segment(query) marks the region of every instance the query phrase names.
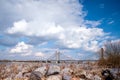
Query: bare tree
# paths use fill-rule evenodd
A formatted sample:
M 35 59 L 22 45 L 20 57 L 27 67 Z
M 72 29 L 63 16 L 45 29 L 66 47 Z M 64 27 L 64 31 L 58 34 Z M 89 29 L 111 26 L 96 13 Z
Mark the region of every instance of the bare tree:
M 120 40 L 116 40 L 118 41 L 113 41 L 107 42 L 104 44 L 104 48 L 100 48 L 102 49 L 97 52 L 100 54 L 99 62 L 98 62 L 100 66 L 104 67 L 108 66 L 106 67 L 110 67 L 110 66 L 114 68 L 117 68 L 118 70 L 118 75 L 120 71 Z M 117 75 L 116 79 L 119 80 L 117 79 L 118 77 Z
M 114 67 L 120 67 L 120 39 L 119 41 L 109 42 L 105 43 L 104 48 L 105 46 L 105 57 L 108 63 L 110 64 Z
M 120 70 L 120 40 L 116 40 L 118 41 L 109 42 L 105 43 L 104 48 L 105 46 L 105 56 L 107 63 L 108 64 L 109 64 L 113 67 L 118 69 L 118 74 Z M 117 77 L 118 79 L 118 76 Z

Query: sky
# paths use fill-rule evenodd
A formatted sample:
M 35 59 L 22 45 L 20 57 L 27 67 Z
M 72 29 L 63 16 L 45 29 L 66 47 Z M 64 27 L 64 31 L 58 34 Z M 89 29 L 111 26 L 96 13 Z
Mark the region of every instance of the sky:
M 66 55 L 60 58 L 65 59 L 69 59 L 67 58 L 78 60 L 78 59 L 83 60 L 95 60 L 99 58 L 98 53 L 97 53 L 100 48 L 103 47 L 106 42 L 120 40 L 120 4 L 119 6 L 120 0 L 0 0 L 0 60 L 8 59 L 9 60 L 36 60 L 47 59 L 54 55 L 56 51 L 60 51 L 61 55 Z

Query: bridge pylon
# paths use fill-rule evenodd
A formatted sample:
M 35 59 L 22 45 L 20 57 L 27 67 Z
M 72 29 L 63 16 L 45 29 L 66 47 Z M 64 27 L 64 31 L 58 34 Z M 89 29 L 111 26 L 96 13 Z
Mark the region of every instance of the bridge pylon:
M 57 50 L 58 51 L 54 51 L 56 52 L 50 56 L 47 60 L 48 61 L 55 61 L 55 63 L 60 63 L 62 61 L 69 60 L 67 61 L 74 60 L 73 58 L 69 56 L 64 54 Z

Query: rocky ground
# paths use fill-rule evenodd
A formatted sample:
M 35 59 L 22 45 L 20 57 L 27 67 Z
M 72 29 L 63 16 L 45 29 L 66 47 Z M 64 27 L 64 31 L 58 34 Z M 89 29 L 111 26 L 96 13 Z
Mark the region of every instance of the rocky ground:
M 0 80 L 105 80 L 102 78 L 104 78 L 101 73 L 103 69 L 104 68 L 100 68 L 97 64 L 93 63 L 89 64 L 85 63 L 78 64 L 74 63 L 68 64 L 68 63 L 52 64 L 48 63 L 32 62 L 10 62 L 8 63 L 0 63 Z M 116 77 L 116 71 L 112 69 L 110 70 L 114 77 Z

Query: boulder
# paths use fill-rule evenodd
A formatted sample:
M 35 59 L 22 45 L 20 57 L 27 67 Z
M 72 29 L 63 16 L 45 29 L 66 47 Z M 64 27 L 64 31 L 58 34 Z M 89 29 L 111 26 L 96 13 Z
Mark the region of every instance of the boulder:
M 43 75 L 47 74 L 46 73 L 47 68 L 44 66 L 42 67 L 40 67 L 34 70 L 35 72 L 39 72 Z
M 29 80 L 41 80 L 41 73 L 36 71 L 35 71 L 33 72 L 32 72 L 29 78 Z
M 50 66 L 48 71 L 48 75 L 52 74 L 56 72 L 60 73 L 60 67 L 56 65 L 51 65 L 53 66 Z
M 62 76 L 60 75 L 52 75 L 46 78 L 48 79 L 45 80 L 62 80 Z

